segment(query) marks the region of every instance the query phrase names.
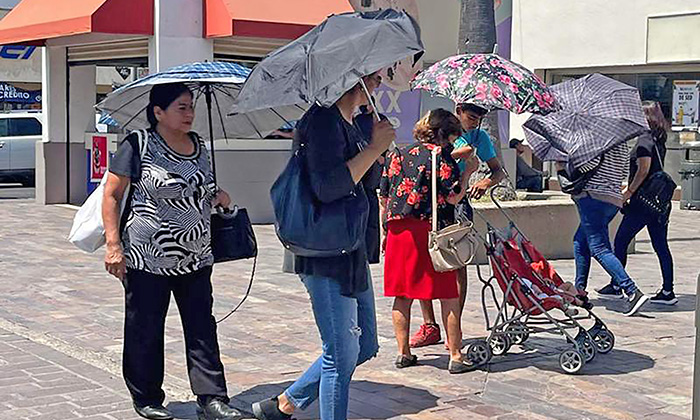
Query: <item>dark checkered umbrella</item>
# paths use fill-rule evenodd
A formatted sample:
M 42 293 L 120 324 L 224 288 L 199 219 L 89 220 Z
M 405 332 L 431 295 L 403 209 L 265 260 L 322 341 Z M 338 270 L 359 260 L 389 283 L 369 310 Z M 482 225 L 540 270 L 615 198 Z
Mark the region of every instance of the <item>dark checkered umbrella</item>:
M 578 168 L 596 158 L 606 151 L 622 142 L 646 132 L 649 128 L 643 112 L 638 89 L 599 74 L 591 74 L 582 78 L 568 81 L 550 87 L 562 109 L 546 115 L 532 115 L 523 126 L 527 140 L 537 157 L 545 161 L 554 161 L 569 162 Z

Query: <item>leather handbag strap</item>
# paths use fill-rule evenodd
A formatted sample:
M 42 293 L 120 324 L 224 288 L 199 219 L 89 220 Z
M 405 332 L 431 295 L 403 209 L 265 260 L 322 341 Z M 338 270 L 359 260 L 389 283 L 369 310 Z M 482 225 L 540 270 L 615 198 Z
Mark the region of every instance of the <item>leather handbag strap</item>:
M 656 151 L 657 158 L 658 157 L 661 169 L 664 170 L 664 163 L 661 157 L 658 146 L 655 141 L 653 149 Z
M 431 151 L 432 158 L 431 161 L 431 175 L 432 215 L 432 231 L 437 232 L 438 221 L 437 218 L 438 217 L 437 204 L 437 147 Z

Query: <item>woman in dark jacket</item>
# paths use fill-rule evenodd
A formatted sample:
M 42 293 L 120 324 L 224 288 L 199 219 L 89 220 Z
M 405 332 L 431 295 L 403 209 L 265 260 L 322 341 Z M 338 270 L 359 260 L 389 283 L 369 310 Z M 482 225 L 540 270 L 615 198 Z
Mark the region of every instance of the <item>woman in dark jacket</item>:
M 379 203 L 377 193 L 380 183 L 384 161 L 384 154 L 370 168 L 362 179 L 362 183 L 368 198 L 369 204 L 369 212 L 365 245 L 367 250 L 368 260 L 370 264 L 378 264 L 380 261 L 380 243 L 381 239 L 379 213 Z M 375 120 L 374 111 L 368 106 L 362 106 L 359 113 L 354 119 L 354 123 L 363 135 L 368 145 L 371 140 L 372 132 Z M 386 120 L 387 118 L 384 114 L 379 114 L 380 120 Z
M 303 410 L 318 398 L 320 403 L 320 419 L 325 420 L 343 420 L 347 418 L 350 381 L 356 366 L 376 355 L 378 347 L 374 298 L 366 248 L 362 246 L 355 251 L 339 256 L 322 258 L 294 257 L 293 269 L 300 277 L 309 294 L 317 326 L 323 343 L 322 354 L 298 380 L 277 397 L 253 404 L 253 414 L 260 420 L 289 419 L 295 410 Z M 367 198 L 361 182 L 364 175 L 394 140 L 395 133 L 389 122 L 374 123 L 371 142 L 367 144 L 361 132 L 353 124 L 353 116 L 360 106 L 369 102 L 359 83 L 346 93 L 331 108 L 313 105 L 298 123 L 296 137 L 305 143 L 305 156 L 311 187 L 317 199 L 323 203 L 331 203 L 354 194 Z M 381 77 L 376 73 L 363 78 L 370 93 L 380 85 Z
M 662 289 L 654 296 L 649 299 L 651 303 L 674 305 L 678 302 L 673 289 L 674 276 L 673 267 L 673 261 L 668 242 L 668 222 L 671 210 L 671 202 L 667 203 L 667 212 L 660 216 L 648 213 L 645 209 L 636 204 L 634 198 L 645 181 L 653 174 L 663 170 L 666 153 L 666 144 L 668 124 L 657 102 L 645 101 L 642 106 L 651 130 L 649 135 L 640 136 L 637 144 L 630 156 L 630 182 L 623 195 L 626 204 L 623 211 L 624 216 L 615 238 L 615 254 L 622 264 L 626 264 L 628 247 L 632 240 L 642 229 L 646 227 L 651 239 L 652 245 L 659 260 L 663 281 Z M 623 295 L 619 287 L 612 283 L 597 291 L 602 296 L 618 297 Z
M 111 163 L 105 190 L 102 212 L 106 239 L 105 265 L 109 273 L 123 281 L 126 300 L 123 363 L 124 377 L 136 411 L 140 416 L 151 419 L 172 419 L 172 415 L 162 406 L 165 396 L 161 388 L 164 372 L 164 327 L 171 295 L 175 297 L 183 324 L 189 377 L 193 393 L 197 395 L 200 419 L 231 420 L 240 418 L 240 413 L 229 407 L 223 366 L 220 359 L 215 320 L 212 315 L 212 263 L 210 220 L 211 208 L 217 205 L 230 206 L 230 197 L 215 186 L 206 146 L 191 130 L 194 117 L 193 96 L 185 84 L 175 83 L 154 86 L 151 91 L 147 114 L 151 127 L 145 134 L 146 140 L 140 145 L 135 134 L 128 136 L 120 145 Z M 125 199 L 130 200 L 124 223 L 120 230 L 119 203 Z M 124 197 L 124 191 L 131 184 L 129 197 Z

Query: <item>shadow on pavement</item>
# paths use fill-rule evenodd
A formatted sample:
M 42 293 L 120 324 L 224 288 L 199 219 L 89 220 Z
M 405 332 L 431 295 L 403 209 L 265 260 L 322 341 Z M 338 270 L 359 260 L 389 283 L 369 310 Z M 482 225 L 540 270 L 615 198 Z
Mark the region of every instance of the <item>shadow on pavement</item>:
M 415 414 L 436 407 L 438 398 L 427 390 L 410 387 L 398 384 L 388 384 L 363 380 L 351 382 L 349 414 L 348 419 L 387 419 L 404 415 Z M 231 397 L 231 405 L 240 411 L 246 416 L 251 417 L 251 404 L 254 402 L 275 397 L 291 385 L 292 381 L 282 383 L 264 384 L 258 385 Z M 294 417 L 299 419 L 312 418 L 318 418 L 318 401 L 305 410 L 295 413 Z M 370 395 L 375 394 L 380 400 L 375 406 Z M 193 414 L 196 409 L 196 403 L 190 403 L 194 408 L 190 409 Z
M 172 402 L 168 403 L 166 408 L 170 411 L 176 419 L 198 419 L 196 411 L 197 407 L 197 403 L 193 401 L 189 402 Z
M 513 345 L 507 354 L 503 356 L 494 356 L 488 366 L 482 369 L 491 372 L 506 372 L 526 368 L 531 366 L 541 370 L 565 374 L 559 365 L 559 358 L 560 352 L 569 348 L 564 338 L 540 337 L 530 337 L 523 345 Z M 654 367 L 655 363 L 651 357 L 638 353 L 615 348 L 606 354 L 597 354 L 593 360 L 585 365 L 580 375 L 619 375 L 646 370 Z M 419 365 L 430 366 L 440 369 L 447 369 L 449 356 L 443 353 L 425 353 L 421 359 L 419 355 Z M 468 345 L 473 339 L 465 340 L 465 352 Z
M 559 339 L 546 337 L 532 337 L 520 346 L 513 346 L 510 353 L 500 357 L 494 356 L 489 368 L 489 372 L 504 372 L 530 366 L 543 370 L 565 374 L 559 365 L 559 358 L 560 352 L 570 347 L 563 338 Z M 594 359 L 585 365 L 580 375 L 619 375 L 651 369 L 655 366 L 655 361 L 647 355 L 626 350 L 614 348 L 608 354 L 597 354 Z
M 696 295 L 692 294 L 687 295 L 677 295 L 678 301 L 677 305 L 665 305 L 648 302 L 642 307 L 639 314 L 643 316 L 644 314 L 655 313 L 682 312 L 691 312 L 695 311 L 696 299 Z M 625 308 L 625 299 L 606 299 L 594 298 L 591 301 L 595 307 L 600 307 L 613 312 L 623 312 Z

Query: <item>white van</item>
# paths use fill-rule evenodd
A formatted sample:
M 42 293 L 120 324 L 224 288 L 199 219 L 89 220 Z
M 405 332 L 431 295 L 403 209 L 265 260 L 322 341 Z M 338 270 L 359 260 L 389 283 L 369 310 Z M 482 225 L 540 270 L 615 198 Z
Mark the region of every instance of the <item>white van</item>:
M 42 111 L 13 111 L 5 113 L 0 113 L 0 182 L 20 182 L 26 186 L 33 186 L 35 182 L 35 143 L 41 140 L 42 134 Z

